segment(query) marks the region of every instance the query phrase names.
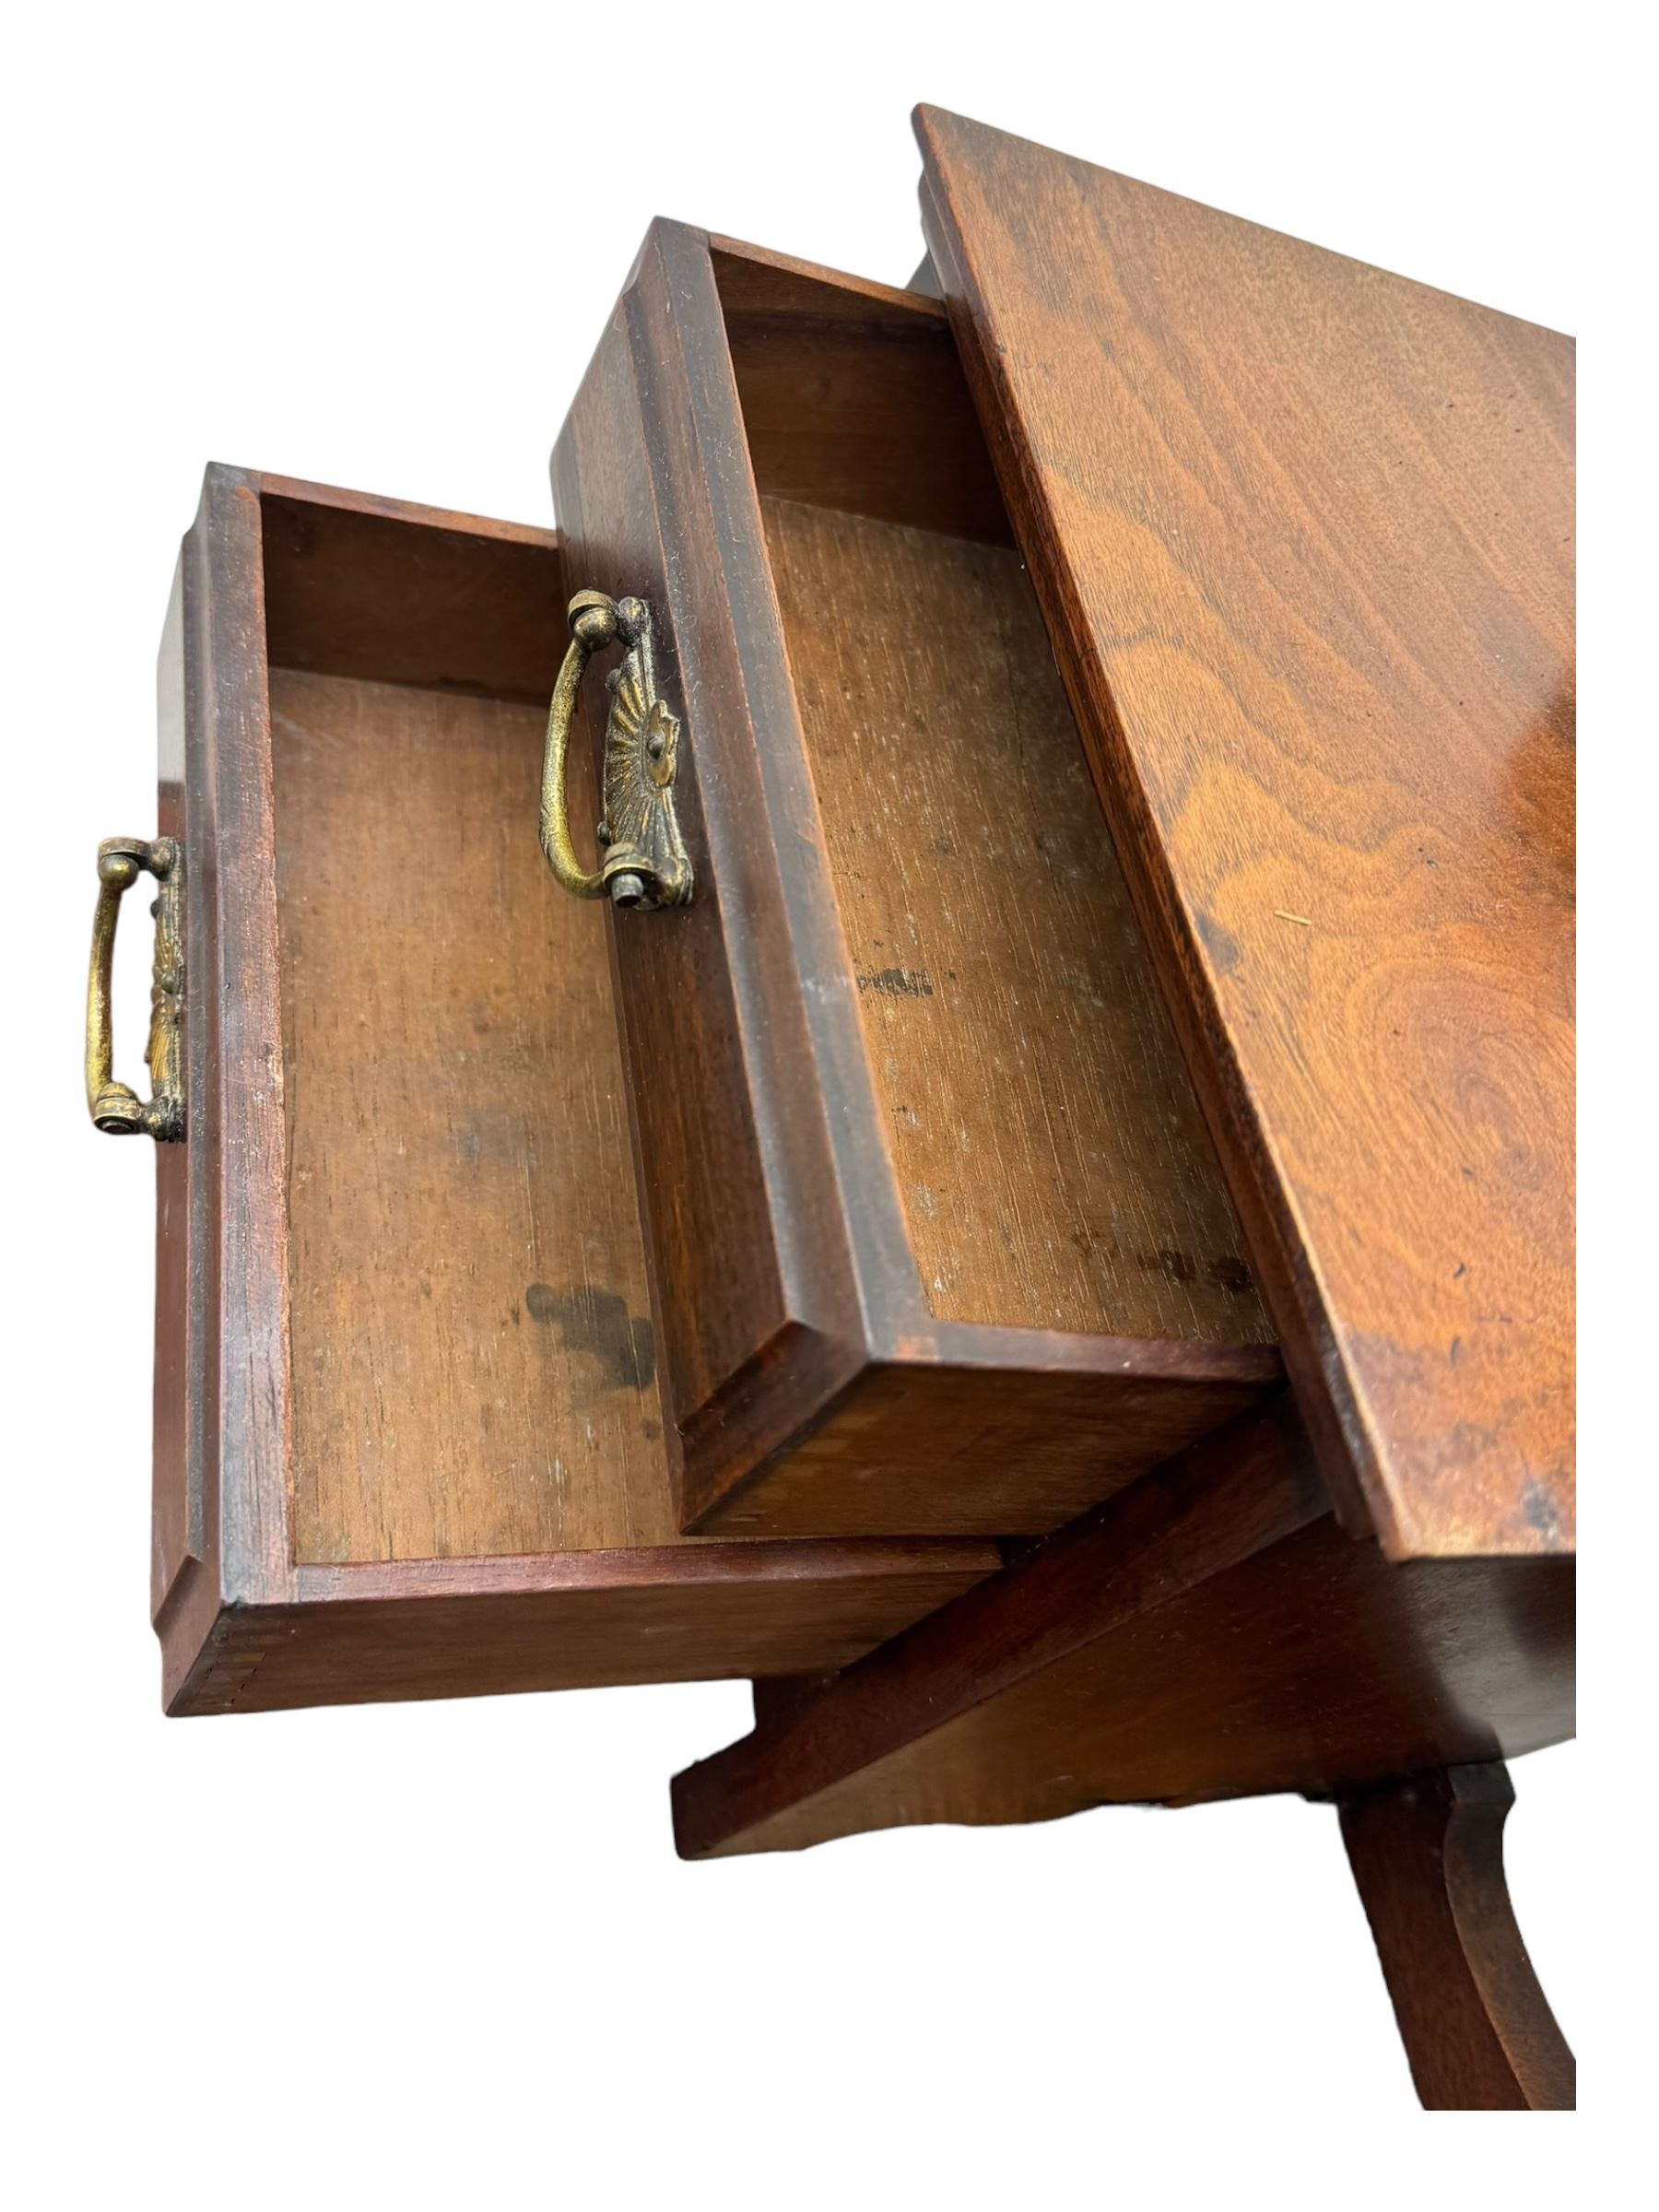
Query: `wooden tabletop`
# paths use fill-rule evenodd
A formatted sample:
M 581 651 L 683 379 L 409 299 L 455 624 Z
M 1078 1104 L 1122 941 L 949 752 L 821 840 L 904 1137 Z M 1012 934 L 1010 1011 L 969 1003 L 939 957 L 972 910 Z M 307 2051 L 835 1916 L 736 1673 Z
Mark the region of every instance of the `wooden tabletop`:
M 1301 1404 L 1338 1502 L 1397 1557 L 1547 1552 L 1572 1548 L 1572 346 L 1569 339 L 935 110 L 919 111 L 929 246 L 1154 959 L 1230 1179 Z

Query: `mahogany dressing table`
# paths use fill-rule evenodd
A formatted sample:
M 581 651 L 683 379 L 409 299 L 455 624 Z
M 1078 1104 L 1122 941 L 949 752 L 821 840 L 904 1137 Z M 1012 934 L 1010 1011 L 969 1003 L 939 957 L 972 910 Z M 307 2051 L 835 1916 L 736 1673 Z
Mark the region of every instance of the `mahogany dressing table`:
M 1430 2106 L 1569 2106 L 1573 2064 L 1529 1968 L 1502 1881 L 1507 1759 L 1572 1734 L 1571 346 L 1567 339 L 951 116 L 921 110 L 926 262 L 903 291 L 659 222 L 640 252 L 553 453 L 554 533 L 214 466 L 182 552 L 160 653 L 159 834 L 102 847 L 88 1012 L 88 1098 L 99 1126 L 159 1140 L 153 1606 L 171 1713 L 725 1677 L 754 1678 L 756 1730 L 673 1784 L 682 1854 L 792 1849 L 878 1826 L 1041 1820 L 1101 1804 L 1291 1791 L 1335 1803 L 1420 2093 Z M 157 892 L 149 1100 L 114 1080 L 108 975 L 121 895 L 142 876 Z

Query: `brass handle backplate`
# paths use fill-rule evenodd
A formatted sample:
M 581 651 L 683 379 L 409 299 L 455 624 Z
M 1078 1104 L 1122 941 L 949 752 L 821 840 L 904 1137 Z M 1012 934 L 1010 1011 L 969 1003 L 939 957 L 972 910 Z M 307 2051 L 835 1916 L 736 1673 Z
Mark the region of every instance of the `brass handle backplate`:
M 96 1127 L 111 1135 L 147 1134 L 164 1143 L 184 1137 L 182 852 L 176 841 L 163 837 L 153 841 L 119 838 L 101 841 L 98 854 L 99 895 L 94 922 L 87 1007 L 86 1077 L 88 1109 Z M 158 882 L 150 1028 L 145 1057 L 151 1076 L 152 1097 L 146 1102 L 112 1077 L 112 975 L 116 929 L 122 897 L 143 872 Z
M 581 898 L 609 896 L 618 906 L 648 908 L 688 904 L 692 897 L 693 870 L 677 822 L 673 795 L 681 724 L 656 690 L 650 609 L 644 601 L 630 596 L 616 602 L 594 590 L 574 595 L 568 609 L 572 639 L 559 671 L 549 712 L 541 794 L 541 841 L 552 872 L 562 888 Z M 571 842 L 566 800 L 566 770 L 572 719 L 582 674 L 591 654 L 618 641 L 625 647 L 622 659 L 606 679 L 610 696 L 604 751 L 600 866 L 591 874 L 581 865 Z

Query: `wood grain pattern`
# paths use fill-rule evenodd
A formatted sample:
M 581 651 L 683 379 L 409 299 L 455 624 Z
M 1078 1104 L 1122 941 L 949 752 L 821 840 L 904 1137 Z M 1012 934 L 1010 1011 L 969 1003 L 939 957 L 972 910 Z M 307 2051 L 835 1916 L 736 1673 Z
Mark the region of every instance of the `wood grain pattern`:
M 937 1822 L 994 1824 L 1053 1818 L 1108 1803 L 1193 1800 L 1295 1790 L 1320 1795 L 1438 1765 L 1515 1756 L 1572 1734 L 1574 1563 L 1560 1559 L 1387 1561 L 1374 1542 L 1352 1540 L 1331 1515 L 1308 1439 L 1288 1401 L 1239 1418 L 818 1688 L 770 1700 L 754 1734 L 676 1778 L 677 1840 L 684 1856 L 796 1848 L 869 1830 Z
M 1011 528 L 942 306 L 937 302 L 715 240 L 710 254 L 754 477 L 773 495 L 1002 544 L 1012 543 Z
M 277 669 L 271 677 L 286 1112 L 297 1557 L 301 1562 L 461 1557 L 665 1544 L 675 1536 L 618 1046 L 599 911 L 560 895 L 548 877 L 524 803 L 538 780 L 545 714 L 526 705 Z
M 199 1485 L 191 1481 L 190 1426 L 196 1377 L 192 1368 L 189 1222 L 190 1161 L 187 1145 L 156 1144 L 155 1359 L 152 1397 L 151 1618 L 158 1618 L 177 1581 L 200 1561 L 205 1547 Z M 185 833 L 185 695 L 184 580 L 182 561 L 175 572 L 158 657 L 158 787 L 157 834 L 183 843 Z
M 262 496 L 267 649 L 273 665 L 521 700 L 546 706 L 545 673 L 551 625 L 559 611 L 548 606 L 547 534 L 518 524 L 481 531 L 471 519 L 383 500 L 324 500 L 274 482 Z
M 245 1713 L 327 1705 L 518 1693 L 749 1676 L 843 1665 L 925 1614 L 996 1563 L 994 1551 L 928 1544 L 695 1544 L 662 1548 L 300 1568 L 290 1602 L 225 1608 L 207 1623 L 167 1687 L 170 1712 L 194 1715 Z
M 1416 2086 L 1424 2107 L 1433 2110 L 1576 2110 L 1576 2065 L 1530 1962 L 1515 1918 L 1503 1867 L 1502 1830 L 1515 1794 L 1505 1768 L 1493 1763 L 1434 1771 L 1347 1799 L 1341 1808 L 1342 1832 L 1380 1956 Z
M 808 488 L 828 513 L 875 512 L 916 530 L 975 530 L 965 508 L 994 492 L 939 309 L 655 224 L 554 454 L 555 496 L 573 574 L 606 592 L 642 592 L 659 617 L 664 683 L 687 722 L 679 784 L 700 894 L 684 913 L 623 919 L 612 933 L 665 1394 L 681 1445 L 681 1526 L 705 1534 L 1022 1532 L 1048 1526 L 1279 1382 L 1277 1351 L 1260 1342 L 1178 1339 L 941 1321 L 924 1299 L 859 1005 L 762 520 L 761 495 Z M 823 1423 L 877 1406 L 902 1408 L 892 1436 L 860 1435 L 856 1485 L 834 1480 L 846 1457 L 810 1452 Z M 942 1387 L 929 1430 L 876 1372 L 903 1366 L 974 1375 L 955 1413 Z M 981 1383 L 999 1377 L 998 1460 L 971 1466 L 987 1427 Z M 1053 1421 L 1063 1405 L 1089 1415 L 1057 1448 Z M 788 435 L 784 402 L 791 386 L 799 437 Z M 1055 1495 L 1059 1463 L 1077 1491 Z M 789 1469 L 774 1502 L 769 1477 Z
M 686 719 L 676 799 L 699 879 L 693 903 L 609 932 L 645 1231 L 647 1265 L 685 1524 L 705 1465 L 751 1465 L 789 1440 L 858 1371 L 858 1293 L 836 1198 L 830 1135 L 804 1004 L 792 983 L 796 953 L 786 914 L 794 886 L 768 831 L 767 759 L 753 734 L 790 714 L 786 671 L 747 650 L 754 589 L 738 563 L 750 545 L 722 511 L 732 467 L 705 469 L 690 395 L 735 416 L 726 358 L 689 340 L 684 324 L 720 330 L 705 241 L 677 281 L 665 257 L 678 234 L 658 225 L 578 394 L 552 456 L 553 490 L 571 577 L 614 596 L 638 593 L 653 606 L 661 685 Z M 595 750 L 605 727 L 601 694 L 591 686 L 584 699 Z
M 611 1271 L 638 1286 L 638 1220 L 619 1134 L 607 970 L 571 964 L 594 914 L 559 899 L 540 867 L 534 826 L 541 714 L 512 695 L 552 682 L 563 581 L 550 534 L 214 467 L 183 551 L 161 667 L 161 807 L 185 838 L 191 1133 L 159 1218 L 155 1614 L 168 1710 L 182 1713 L 840 1665 L 998 1564 L 988 1543 L 701 1544 L 676 1536 L 664 1441 L 647 1435 L 644 1336 Z M 430 675 L 441 692 L 375 678 Z M 270 669 L 273 639 L 301 671 Z M 522 1272 L 521 1321 L 503 1301 Z
M 189 1448 L 200 1457 L 186 1480 L 200 1496 L 205 1544 L 200 1574 L 181 1577 L 157 1622 L 165 1646 L 191 1638 L 207 1603 L 288 1595 L 293 1583 L 286 1251 L 286 1180 L 265 594 L 262 484 L 249 471 L 209 467 L 195 524 L 184 540 L 186 827 L 186 1039 L 190 1105 L 187 1233 Z
M 1089 1357 L 1045 1369 L 1019 1363 L 1017 1331 L 994 1333 L 1009 1350 L 1004 1362 L 950 1363 L 947 1338 L 937 1360 L 869 1365 L 805 1439 L 768 1465 L 762 1478 L 733 1490 L 712 1526 L 733 1535 L 1041 1534 L 1054 1530 L 1261 1398 L 1268 1377 L 1260 1349 L 1100 1337 L 1070 1338 Z M 993 1335 L 965 1327 L 952 1333 L 959 1340 Z M 1116 1346 L 1119 1373 L 1112 1373 L 1107 1346 Z
M 1012 550 L 769 497 L 762 508 L 794 679 L 873 1069 L 924 1292 L 937 1319 L 1113 1335 L 1270 1341 L 1206 1131 L 1175 1053 L 1028 582 Z
M 930 109 L 923 111 L 924 227 L 1021 543 L 1030 559 L 1120 850 L 1322 1456 L 1345 1503 L 1398 1556 L 1567 1551 L 1573 1542 L 1571 1257 L 1572 347 L 1567 339 Z
M 728 322 L 750 316 L 772 316 L 862 330 L 882 324 L 891 332 L 913 338 L 928 332 L 947 336 L 948 322 L 942 301 L 918 288 L 900 288 L 718 233 L 705 235 L 711 264 Z M 970 402 L 966 424 L 976 439 Z

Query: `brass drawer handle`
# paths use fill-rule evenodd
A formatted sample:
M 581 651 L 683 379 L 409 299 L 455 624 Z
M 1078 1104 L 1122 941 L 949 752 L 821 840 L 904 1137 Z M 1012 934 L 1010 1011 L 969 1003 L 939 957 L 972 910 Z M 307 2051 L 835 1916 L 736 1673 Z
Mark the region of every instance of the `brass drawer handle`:
M 689 903 L 694 874 L 678 828 L 673 799 L 681 724 L 656 690 L 650 609 L 639 597 L 613 601 L 596 591 L 582 591 L 570 601 L 569 616 L 572 636 L 557 680 L 549 712 L 541 794 L 541 842 L 551 869 L 561 887 L 579 898 L 608 895 L 617 906 L 649 908 Z M 625 648 L 622 659 L 606 679 L 610 697 L 604 753 L 603 818 L 597 831 L 603 856 L 597 873 L 583 870 L 571 843 L 564 782 L 571 722 L 582 677 L 590 655 L 619 640 Z
M 182 848 L 171 837 L 147 841 L 118 838 L 101 841 L 98 854 L 99 895 L 94 922 L 87 1007 L 86 1077 L 88 1109 L 96 1127 L 109 1135 L 147 1134 L 163 1143 L 184 1137 L 182 861 Z M 116 929 L 122 897 L 144 871 L 158 882 L 150 1030 L 145 1057 L 150 1072 L 153 1097 L 146 1102 L 112 1077 L 112 976 Z

